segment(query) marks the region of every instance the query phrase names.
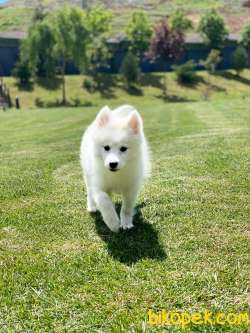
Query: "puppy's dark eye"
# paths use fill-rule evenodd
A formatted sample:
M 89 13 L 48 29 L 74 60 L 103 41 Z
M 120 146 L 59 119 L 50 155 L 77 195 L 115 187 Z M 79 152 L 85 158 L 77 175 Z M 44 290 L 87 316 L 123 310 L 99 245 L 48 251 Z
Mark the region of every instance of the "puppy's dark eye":
M 127 151 L 128 148 L 124 146 L 123 145 L 120 149 L 121 152 L 123 152 Z
M 107 151 L 111 150 L 110 149 L 110 146 L 106 145 L 105 147 L 104 145 L 104 150 Z

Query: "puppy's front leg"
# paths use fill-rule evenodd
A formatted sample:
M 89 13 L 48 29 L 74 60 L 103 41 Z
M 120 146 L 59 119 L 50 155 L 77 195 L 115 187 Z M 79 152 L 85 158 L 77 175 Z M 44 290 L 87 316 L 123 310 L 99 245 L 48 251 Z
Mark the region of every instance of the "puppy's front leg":
M 84 175 L 85 185 L 86 183 L 87 197 L 87 211 L 91 213 L 97 212 L 95 211 L 97 210 L 93 195 L 93 191 L 91 187 L 91 178 L 87 173 Z
M 121 222 L 121 228 L 125 230 L 126 229 L 131 229 L 133 226 L 133 219 L 135 203 L 136 203 L 137 191 L 136 191 L 133 193 L 125 194 L 123 200 L 120 216 Z
M 116 232 L 118 232 L 120 225 L 119 217 L 118 216 L 116 212 L 113 204 L 110 198 L 107 193 L 103 192 L 99 192 L 95 194 L 95 201 L 99 210 L 100 211 L 104 221 L 111 231 Z

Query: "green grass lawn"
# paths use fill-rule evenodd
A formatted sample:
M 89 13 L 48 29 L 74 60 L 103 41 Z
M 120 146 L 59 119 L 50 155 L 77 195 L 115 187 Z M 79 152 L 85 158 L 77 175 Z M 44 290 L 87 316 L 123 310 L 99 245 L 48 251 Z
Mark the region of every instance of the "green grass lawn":
M 250 98 L 245 91 L 240 95 L 241 83 L 237 83 L 239 90 L 207 101 L 198 100 L 175 103 L 169 103 L 158 97 L 154 90 L 142 97 L 119 94 L 113 99 L 97 96 L 92 107 L 40 109 L 0 112 L 0 312 L 0 332 L 182 332 L 179 326 L 163 328 L 151 326 L 147 323 L 147 312 L 148 308 L 186 311 L 193 313 L 207 309 L 214 312 L 249 312 L 249 216 L 249 150 Z M 153 173 L 139 197 L 134 230 L 112 234 L 106 227 L 99 215 L 91 216 L 86 212 L 86 196 L 79 164 L 79 149 L 81 136 L 85 128 L 94 117 L 100 105 L 108 103 L 113 107 L 125 102 L 134 104 L 144 117 L 145 131 L 152 150 Z M 198 325 L 189 325 L 185 332 L 249 332 L 249 323 L 240 326 Z M 187 88 L 186 94 L 193 94 Z M 119 196 L 116 201 L 119 208 Z
M 167 76 L 167 97 L 166 102 L 185 102 L 199 101 L 205 98 L 212 100 L 228 100 L 237 97 L 245 98 L 249 96 L 250 78 L 250 70 L 243 70 L 240 77 L 235 75 L 234 71 L 220 72 L 216 75 L 210 75 L 204 71 L 197 72 L 198 78 L 196 83 L 192 85 L 181 85 L 177 83 L 175 74 L 173 72 L 165 74 L 159 73 L 144 74 L 141 78 L 140 91 L 128 92 L 124 87 L 124 83 L 119 75 L 102 75 L 103 88 L 99 91 L 90 93 L 83 88 L 84 77 L 80 75 L 76 76 L 66 76 L 67 95 L 69 102 L 73 103 L 76 98 L 83 105 L 91 105 L 97 107 L 110 102 L 110 100 L 125 103 L 129 100 L 132 103 L 136 103 L 141 97 L 159 102 L 162 98 L 162 89 L 163 75 Z M 14 103 L 15 96 L 19 96 L 21 105 L 23 109 L 27 109 L 36 108 L 38 99 L 46 105 L 53 105 L 56 101 L 60 102 L 62 97 L 60 79 L 54 81 L 41 79 L 33 84 L 25 87 L 20 87 L 16 84 L 16 80 L 10 76 L 3 79 L 10 91 Z

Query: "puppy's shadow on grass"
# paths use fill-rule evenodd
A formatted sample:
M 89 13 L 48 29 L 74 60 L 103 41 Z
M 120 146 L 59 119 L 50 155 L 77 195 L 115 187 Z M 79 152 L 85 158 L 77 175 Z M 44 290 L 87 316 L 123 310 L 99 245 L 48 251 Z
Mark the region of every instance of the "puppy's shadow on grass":
M 153 226 L 144 219 L 141 213 L 141 208 L 143 204 L 136 206 L 136 213 L 134 217 L 134 226 L 131 230 L 119 231 L 117 234 L 110 231 L 103 221 L 100 213 L 96 213 L 94 216 L 96 228 L 98 234 L 107 244 L 109 254 L 115 259 L 125 264 L 130 265 L 142 259 L 147 258 L 158 260 L 163 260 L 166 258 L 166 254 L 162 246 L 159 241 L 158 232 L 153 227 Z M 121 204 L 116 204 L 116 211 L 120 212 Z

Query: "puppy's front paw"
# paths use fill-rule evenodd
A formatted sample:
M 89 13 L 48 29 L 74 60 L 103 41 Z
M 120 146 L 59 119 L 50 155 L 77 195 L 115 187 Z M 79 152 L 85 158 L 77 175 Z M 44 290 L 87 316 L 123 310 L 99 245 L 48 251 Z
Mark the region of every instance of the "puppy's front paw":
M 87 199 L 87 211 L 90 213 L 95 213 L 97 212 L 97 208 L 95 203 L 94 200 L 89 197 Z
M 117 233 L 119 231 L 120 227 L 120 221 L 117 215 L 108 214 L 105 216 L 103 216 L 104 221 L 111 231 Z
M 121 229 L 126 230 L 130 229 L 134 226 L 133 223 L 133 216 L 124 214 L 121 214 Z
M 97 209 L 95 205 L 88 205 L 87 208 L 88 213 L 96 213 L 97 211 Z
M 119 231 L 120 227 L 119 219 L 117 220 L 109 220 L 109 222 L 106 222 L 106 223 L 111 231 L 117 233 Z

